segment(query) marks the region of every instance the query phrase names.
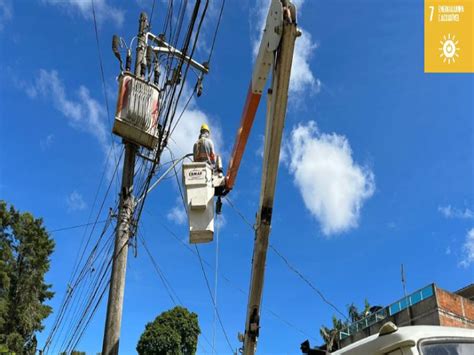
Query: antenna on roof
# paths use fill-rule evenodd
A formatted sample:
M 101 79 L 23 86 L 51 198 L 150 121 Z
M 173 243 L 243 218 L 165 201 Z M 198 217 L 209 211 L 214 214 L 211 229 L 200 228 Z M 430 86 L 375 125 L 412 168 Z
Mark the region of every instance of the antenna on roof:
M 404 295 L 405 299 L 407 297 L 406 286 L 406 279 L 405 277 L 404 266 L 402 262 L 401 267 L 401 280 L 403 288 Z

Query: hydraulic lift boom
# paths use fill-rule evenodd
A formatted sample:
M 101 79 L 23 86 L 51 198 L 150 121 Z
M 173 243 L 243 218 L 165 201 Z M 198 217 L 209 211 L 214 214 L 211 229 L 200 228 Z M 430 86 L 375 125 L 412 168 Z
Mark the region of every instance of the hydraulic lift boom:
M 254 69 L 242 116 L 241 122 L 227 172 L 225 191 L 229 191 L 233 188 L 238 170 L 262 94 L 270 69 L 272 73 L 271 87 L 268 91 L 264 154 L 263 158 L 262 181 L 259 207 L 256 219 L 254 247 L 249 295 L 245 328 L 245 332 L 242 338 L 244 354 L 254 354 L 260 327 L 260 312 L 264 279 L 265 266 L 276 182 L 278 170 L 281 144 L 287 106 L 290 76 L 296 38 L 301 34 L 296 25 L 296 8 L 290 1 L 282 0 L 272 0 Z
M 189 222 L 190 243 L 205 243 L 213 241 L 214 227 L 214 196 L 220 197 L 232 190 L 261 97 L 270 73 L 272 78 L 267 98 L 267 108 L 261 191 L 255 227 L 255 235 L 250 286 L 244 335 L 238 335 L 243 344 L 243 354 L 254 354 L 260 327 L 260 312 L 264 279 L 265 266 L 279 160 L 283 129 L 285 120 L 291 70 L 296 38 L 300 35 L 296 25 L 296 7 L 288 0 L 271 0 L 265 27 L 255 64 L 240 124 L 226 176 L 223 176 L 219 167 L 214 170 L 205 162 L 194 162 L 183 164 L 183 181 L 185 188 Z

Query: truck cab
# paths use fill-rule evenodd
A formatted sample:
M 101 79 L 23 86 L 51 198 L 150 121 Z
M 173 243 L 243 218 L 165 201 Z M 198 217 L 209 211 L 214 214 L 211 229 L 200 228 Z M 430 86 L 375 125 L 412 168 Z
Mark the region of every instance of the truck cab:
M 329 354 L 334 355 L 419 355 L 470 355 L 474 354 L 474 329 L 470 329 L 439 326 L 408 326 L 399 328 L 391 322 L 388 322 L 380 329 L 379 333 L 368 337 Z

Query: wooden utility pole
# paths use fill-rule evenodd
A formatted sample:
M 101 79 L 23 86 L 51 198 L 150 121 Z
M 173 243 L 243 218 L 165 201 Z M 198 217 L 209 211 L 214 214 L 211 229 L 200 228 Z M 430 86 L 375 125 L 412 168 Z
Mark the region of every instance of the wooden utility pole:
M 106 320 L 102 351 L 102 355 L 117 355 L 119 351 L 119 344 L 121 327 L 125 282 L 129 240 L 131 236 L 131 225 L 135 204 L 135 200 L 133 194 L 133 181 L 137 146 L 124 140 L 125 150 L 125 154 L 123 168 L 119 211 L 112 265 L 112 271 L 108 299 Z M 142 77 L 142 65 L 145 49 L 146 33 L 148 26 L 148 21 L 145 13 L 141 13 L 139 22 L 138 41 L 136 52 L 135 73 L 136 77 Z

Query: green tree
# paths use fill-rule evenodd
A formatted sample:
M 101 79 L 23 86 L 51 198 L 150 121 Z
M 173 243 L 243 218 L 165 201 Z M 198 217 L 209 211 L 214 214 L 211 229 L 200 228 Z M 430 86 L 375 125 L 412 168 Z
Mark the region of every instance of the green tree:
M 48 235 L 41 219 L 36 219 L 29 213 L 21 213 L 12 206 L 8 207 L 5 201 L 0 200 L 0 344 L 9 351 L 21 354 L 35 354 L 37 343 L 35 332 L 40 331 L 44 328 L 42 321 L 52 312 L 52 308 L 44 303 L 53 297 L 53 292 L 49 291 L 51 286 L 44 282 L 44 275 L 49 270 L 50 262 L 49 258 L 54 248 L 54 242 Z
M 346 329 L 350 324 L 350 322 L 354 323 L 370 315 L 370 310 L 371 306 L 367 299 L 364 302 L 364 310 L 360 311 L 354 303 L 351 303 L 347 308 L 348 317 L 345 321 L 340 319 L 333 315 L 332 320 L 332 329 L 325 326 L 320 327 L 320 334 L 323 340 L 327 346 L 328 351 L 332 351 L 337 349 L 340 331 Z
M 339 339 L 339 332 L 347 326 L 347 322 L 345 322 L 333 315 L 332 320 L 332 328 L 329 328 L 323 325 L 320 329 L 320 334 L 323 340 L 327 346 L 327 350 L 330 351 L 334 350 L 337 342 Z
M 174 307 L 174 308 L 159 315 L 154 321 L 147 324 L 143 333 L 137 345 L 137 351 L 139 355 L 174 355 L 183 354 L 188 355 L 195 354 L 197 347 L 198 338 L 200 331 L 197 314 L 190 312 L 185 308 L 181 307 Z

